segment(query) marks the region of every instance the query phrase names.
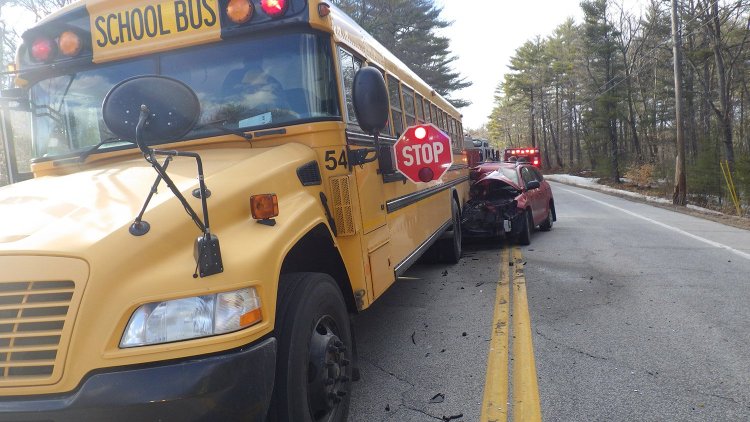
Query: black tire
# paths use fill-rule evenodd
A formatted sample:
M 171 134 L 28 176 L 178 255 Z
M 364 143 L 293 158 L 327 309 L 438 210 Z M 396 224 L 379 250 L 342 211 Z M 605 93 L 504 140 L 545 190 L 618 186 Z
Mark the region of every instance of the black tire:
M 548 209 L 548 213 L 547 217 L 544 222 L 540 224 L 539 229 L 542 231 L 549 231 L 551 230 L 553 226 L 554 216 L 554 205 L 550 202 Z
M 347 420 L 351 392 L 353 339 L 346 306 L 339 288 L 329 275 L 318 273 L 296 273 L 281 276 L 279 298 L 277 310 L 276 331 L 278 342 L 276 377 L 270 420 L 281 422 L 289 421 L 312 422 L 343 422 Z
M 460 260 L 463 252 L 462 245 L 462 236 L 460 210 L 456 201 L 452 199 L 451 201 L 452 215 L 452 229 L 449 230 L 450 238 L 440 240 L 440 247 L 439 249 L 440 261 L 449 264 L 457 264 Z
M 524 213 L 524 223 L 521 231 L 518 237 L 518 243 L 525 246 L 530 245 L 531 241 L 531 233 L 533 229 L 533 218 L 530 210 L 526 210 Z

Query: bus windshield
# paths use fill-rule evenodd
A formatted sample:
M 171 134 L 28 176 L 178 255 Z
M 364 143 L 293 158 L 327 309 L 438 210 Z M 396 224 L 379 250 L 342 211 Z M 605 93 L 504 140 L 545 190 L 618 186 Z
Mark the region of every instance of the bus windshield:
M 35 158 L 51 158 L 79 153 L 101 142 L 109 142 L 100 149 L 115 146 L 132 145 L 132 140 L 117 140 L 106 127 L 101 116 L 102 101 L 111 87 L 123 80 L 137 75 L 159 74 L 177 79 L 187 84 L 196 92 L 201 104 L 201 116 L 197 125 L 185 138 L 191 139 L 222 134 L 221 126 L 231 129 L 252 130 L 318 120 L 340 120 L 335 74 L 329 40 L 323 34 L 297 33 L 192 48 L 64 74 L 36 82 L 31 89 Z

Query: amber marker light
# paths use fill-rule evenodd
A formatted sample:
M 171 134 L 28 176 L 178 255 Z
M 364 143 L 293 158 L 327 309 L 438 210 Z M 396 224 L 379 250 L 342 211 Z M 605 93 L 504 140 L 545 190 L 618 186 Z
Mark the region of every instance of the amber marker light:
M 331 6 L 326 3 L 320 3 L 318 6 L 318 12 L 320 17 L 322 18 L 328 16 L 330 13 L 330 7 Z
M 276 194 L 261 194 L 259 195 L 254 195 L 250 197 L 251 213 L 253 218 L 257 220 L 267 220 L 275 217 L 279 215 L 278 200 Z
M 244 328 L 255 324 L 262 321 L 262 313 L 260 308 L 250 311 L 240 316 L 240 326 Z
M 227 16 L 233 23 L 240 24 L 247 22 L 251 19 L 254 10 L 251 0 L 230 0 L 226 8 L 226 12 Z
M 58 45 L 61 53 L 67 57 L 71 57 L 75 56 L 79 54 L 82 48 L 82 42 L 79 36 L 75 32 L 71 31 L 64 31 L 60 36 L 58 41 Z
M 261 0 L 261 7 L 266 14 L 273 18 L 277 18 L 282 16 L 286 13 L 288 4 L 287 0 Z

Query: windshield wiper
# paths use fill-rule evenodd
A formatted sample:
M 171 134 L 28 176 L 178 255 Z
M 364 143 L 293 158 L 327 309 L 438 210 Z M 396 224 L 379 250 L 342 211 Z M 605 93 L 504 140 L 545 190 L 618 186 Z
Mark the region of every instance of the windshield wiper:
M 53 159 L 52 162 L 54 165 L 58 165 L 67 164 L 72 162 L 77 163 L 84 163 L 88 156 L 100 149 L 104 145 L 112 143 L 121 142 L 130 142 L 117 137 L 112 137 L 101 141 L 98 143 L 84 150 L 79 154 L 75 152 L 70 152 L 59 158 Z
M 214 128 L 219 130 L 227 134 L 231 134 L 239 136 L 243 138 L 248 141 L 253 139 L 253 136 L 238 129 L 231 128 L 224 126 L 230 119 L 224 119 L 205 123 L 198 126 L 193 129 L 198 130 L 206 128 Z
M 128 142 L 118 137 L 111 137 L 113 138 L 108 138 L 101 141 L 95 145 L 82 152 L 78 157 L 79 162 L 83 163 L 91 154 L 97 151 L 104 145 L 112 143 L 121 142 Z

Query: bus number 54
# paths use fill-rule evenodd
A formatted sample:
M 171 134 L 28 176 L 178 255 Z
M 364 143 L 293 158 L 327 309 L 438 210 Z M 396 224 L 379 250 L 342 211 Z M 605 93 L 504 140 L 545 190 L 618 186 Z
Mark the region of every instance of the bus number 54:
M 336 150 L 329 150 L 325 152 L 325 160 L 326 164 L 325 168 L 328 170 L 335 170 L 339 166 L 347 166 L 348 162 L 347 161 L 346 154 L 345 150 L 342 150 L 337 160 L 336 156 L 337 152 Z

